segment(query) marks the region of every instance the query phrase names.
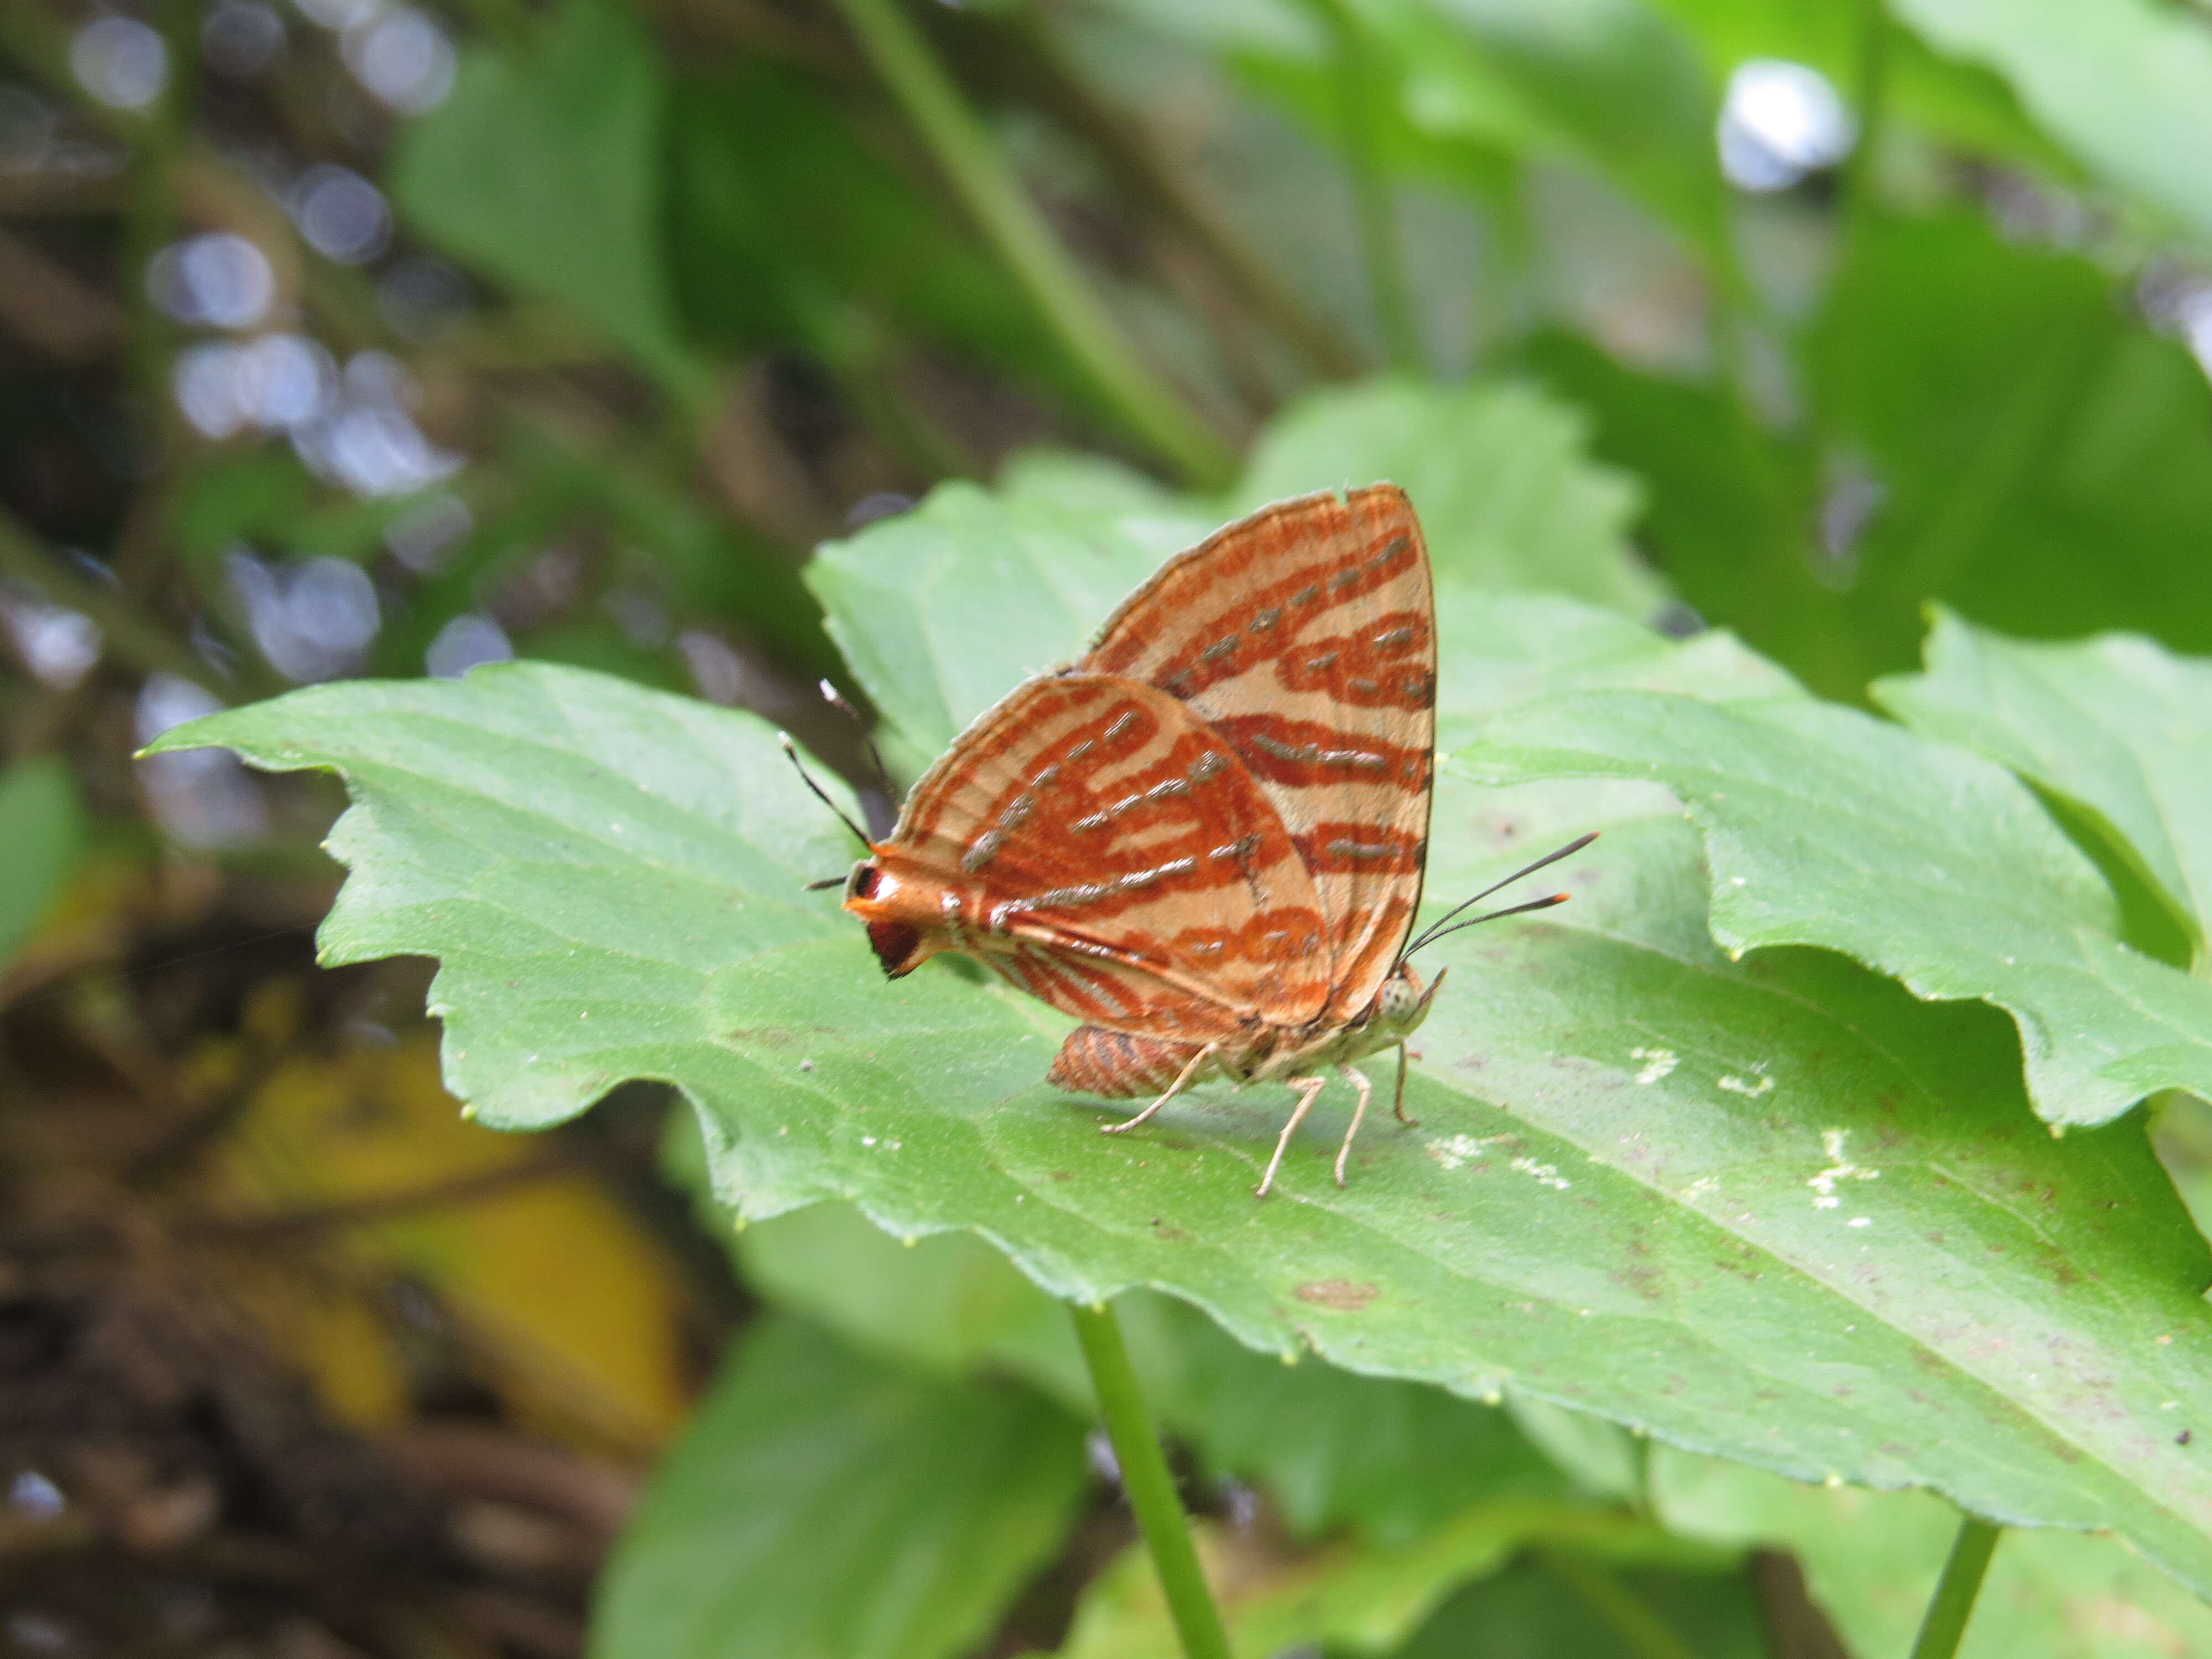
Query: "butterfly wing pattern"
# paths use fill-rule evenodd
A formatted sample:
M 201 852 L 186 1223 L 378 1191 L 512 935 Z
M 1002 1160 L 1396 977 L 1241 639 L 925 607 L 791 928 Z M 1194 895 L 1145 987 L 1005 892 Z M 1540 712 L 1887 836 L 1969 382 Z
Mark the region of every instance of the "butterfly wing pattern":
M 1278 503 L 1231 526 L 1170 562 L 1111 617 L 1080 669 L 1145 680 L 1182 701 L 1231 746 L 1260 783 L 1315 881 L 1328 928 L 1332 966 L 1328 1018 L 1349 1020 L 1372 1001 L 1404 944 L 1420 897 L 1430 814 L 1437 665 L 1432 581 L 1419 526 L 1402 490 L 1380 483 L 1338 497 L 1326 493 Z
M 896 978 L 942 949 L 970 953 L 1020 988 L 1085 1022 L 1067 1038 L 1049 1078 L 1059 1087 L 1113 1097 L 1164 1091 L 1119 1131 L 1145 1121 L 1182 1088 L 1207 1076 L 1285 1079 L 1299 1096 L 1259 1190 L 1271 1187 L 1284 1150 L 1333 1065 L 1359 1090 L 1359 1105 L 1335 1164 L 1339 1183 L 1370 1092 L 1349 1060 L 1397 1045 L 1419 1024 L 1432 994 L 1399 961 L 1420 896 L 1431 791 L 1436 643 L 1429 567 L 1418 523 L 1401 490 L 1380 485 L 1271 505 L 1172 560 L 1121 605 L 1081 663 L 1025 684 L 975 721 L 911 790 L 895 830 L 853 869 L 845 894 L 886 972 Z
M 1313 883 L 1274 811 L 1231 749 L 1172 697 L 1138 681 L 1078 672 L 1032 680 L 989 712 L 914 787 L 892 839 L 880 849 L 871 897 L 878 906 L 898 906 L 910 894 L 933 915 L 878 946 L 965 950 L 1054 1007 L 1116 1031 L 1189 1043 L 1225 1039 L 1254 1022 L 1313 1019 L 1330 994 L 1323 919 Z

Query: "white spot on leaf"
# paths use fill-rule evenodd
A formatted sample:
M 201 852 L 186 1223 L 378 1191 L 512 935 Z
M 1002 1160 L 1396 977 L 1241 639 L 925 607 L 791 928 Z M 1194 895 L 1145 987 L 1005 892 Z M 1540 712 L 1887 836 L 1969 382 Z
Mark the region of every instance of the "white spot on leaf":
M 1838 1182 L 1847 1179 L 1865 1181 L 1880 1178 L 1881 1171 L 1852 1164 L 1845 1156 L 1844 1147 L 1848 1133 L 1846 1130 L 1833 1128 L 1821 1131 L 1822 1150 L 1830 1161 L 1830 1167 L 1810 1177 L 1806 1184 L 1814 1191 L 1814 1205 L 1816 1209 L 1838 1208 L 1841 1201 L 1835 1190 Z
M 1425 1143 L 1424 1152 L 1447 1170 L 1455 1170 L 1479 1158 L 1486 1147 L 1513 1138 L 1508 1134 L 1480 1139 L 1456 1133 L 1447 1139 L 1431 1139 Z
M 1636 1047 L 1630 1051 L 1631 1057 L 1646 1061 L 1633 1080 L 1639 1085 L 1650 1085 L 1663 1079 L 1679 1066 L 1679 1056 L 1671 1049 L 1662 1047 Z
M 1525 1156 L 1513 1158 L 1510 1168 L 1532 1176 L 1540 1184 L 1559 1190 L 1565 1190 L 1571 1184 L 1568 1179 L 1560 1176 L 1555 1165 L 1541 1163 Z
M 1775 1086 L 1774 1079 L 1769 1076 L 1759 1076 L 1750 1079 L 1728 1073 L 1718 1079 L 1718 1086 L 1724 1091 L 1755 1097 L 1771 1092 Z

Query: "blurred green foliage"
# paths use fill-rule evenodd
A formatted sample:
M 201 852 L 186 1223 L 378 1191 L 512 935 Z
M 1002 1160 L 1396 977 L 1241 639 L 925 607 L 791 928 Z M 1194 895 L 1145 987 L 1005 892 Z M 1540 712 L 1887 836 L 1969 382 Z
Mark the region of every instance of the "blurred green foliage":
M 2212 870 L 2212 27 L 2202 9 L 2147 0 L 24 0 L 0 15 L 0 1316 L 167 1238 L 180 1279 L 249 1306 L 335 1414 L 380 1434 L 489 1419 L 637 1464 L 699 1388 L 597 1590 L 599 1657 L 1166 1654 L 1160 1605 L 1109 1478 L 1081 1460 L 1095 1406 L 1054 1295 L 1118 1293 L 1241 1654 L 1686 1654 L 1865 1658 L 1901 1650 L 1934 1583 L 1952 1513 L 2113 1530 L 2202 1589 L 2212 1548 L 2191 1447 L 2209 1213 L 2204 871 Z M 1602 880 L 1553 931 L 1466 947 L 1416 1089 L 1431 1139 L 1383 1140 L 1349 1197 L 1254 1214 L 1240 1147 L 1267 1114 L 1211 1102 L 1140 1172 L 1038 1085 L 1051 1021 L 948 971 L 887 992 L 827 899 L 790 890 L 850 852 L 751 723 L 791 727 L 879 823 L 893 807 L 862 728 L 908 778 L 1020 675 L 1079 651 L 1087 630 L 1164 556 L 1263 501 L 1387 476 L 1420 509 L 1437 568 L 1447 663 L 1433 889 L 1500 872 L 1518 836 L 1607 827 Z M 373 810 L 325 958 L 434 953 L 447 1086 L 489 1121 L 544 1124 L 635 1075 L 679 1083 L 709 1110 L 556 1141 L 612 1199 L 442 1250 L 334 1244 L 353 1206 L 477 1204 L 479 1143 L 392 1108 L 377 1044 L 426 1054 L 418 985 L 347 1003 L 293 945 L 332 897 L 315 848 L 335 802 L 204 751 L 131 759 L 139 744 L 299 682 L 447 675 L 503 656 L 597 670 L 663 696 L 526 666 L 453 687 L 337 688 L 229 717 L 224 737 L 270 765 L 341 764 Z M 218 1613 L 177 1639 L 191 1653 L 574 1651 L 597 1546 L 379 1620 L 322 1593 L 240 1590 L 210 1546 L 148 1557 L 124 1500 L 74 1474 L 77 1431 L 0 1430 L 0 1481 L 52 1471 L 67 1523 L 32 1547 L 0 1528 L 0 1587 L 82 1648 L 130 1597 L 30 1576 L 40 1550 L 103 1572 L 182 1572 Z M 1961 1652 L 2167 1656 L 2212 1646 L 2212 1613 L 2107 1532 L 2008 1536 Z M 244 1205 L 343 1212 L 295 1261 L 207 1262 L 175 1243 L 220 1234 Z M 1569 1165 L 1587 1217 L 1522 1170 L 1468 1222 L 1439 1187 L 1488 1134 L 1556 1176 Z M 562 1308 L 562 1256 L 663 1274 Z M 1885 1241 L 1835 1233 L 1808 1179 L 1848 1180 Z M 424 1308 L 514 1310 L 427 1360 Z M 1328 1310 L 1340 1280 L 1390 1289 L 1364 1327 Z M 218 1497 L 207 1537 L 259 1536 L 263 1511 Z M 1808 1092 L 1763 1091 L 1753 1059 L 1800 1068 Z

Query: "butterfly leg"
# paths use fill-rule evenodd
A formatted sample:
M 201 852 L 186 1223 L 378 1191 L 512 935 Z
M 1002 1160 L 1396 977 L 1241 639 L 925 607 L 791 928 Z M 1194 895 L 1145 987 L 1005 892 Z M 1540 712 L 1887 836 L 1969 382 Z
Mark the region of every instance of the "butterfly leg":
M 1400 1123 L 1407 1127 L 1418 1127 L 1419 1121 L 1408 1118 L 1403 1111 L 1403 1098 L 1407 1067 L 1407 1049 L 1402 1042 L 1397 1045 L 1397 1066 L 1395 1091 L 1393 1109 L 1395 1116 Z
M 1102 1133 L 1117 1133 L 1133 1128 L 1146 1121 L 1188 1085 L 1206 1060 L 1218 1051 L 1219 1043 L 1208 1043 L 1199 1050 L 1182 1068 L 1169 1088 L 1141 1111 L 1122 1121 L 1102 1126 Z
M 1256 1196 L 1265 1198 L 1270 1190 L 1291 1138 L 1310 1109 L 1326 1081 L 1323 1077 L 1316 1076 L 1287 1080 L 1298 1095 L 1297 1103 L 1280 1134 L 1261 1182 L 1256 1190 Z
M 1355 1111 L 1334 1164 L 1334 1183 L 1340 1188 L 1346 1185 L 1346 1170 L 1350 1151 L 1361 1126 L 1371 1097 L 1372 1085 L 1364 1074 L 1347 1063 L 1340 1063 L 1338 1067 L 1340 1074 L 1358 1090 L 1358 1101 Z

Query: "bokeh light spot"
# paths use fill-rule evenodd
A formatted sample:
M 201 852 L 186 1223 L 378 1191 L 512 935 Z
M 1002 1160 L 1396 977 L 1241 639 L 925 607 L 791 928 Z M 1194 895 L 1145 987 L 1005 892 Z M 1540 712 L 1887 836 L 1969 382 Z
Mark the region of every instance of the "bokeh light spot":
M 1811 173 L 1838 164 L 1849 154 L 1856 140 L 1856 122 L 1832 84 L 1814 69 L 1786 60 L 1754 58 L 1740 64 L 1729 79 L 1717 134 L 1722 169 L 1731 183 L 1746 191 L 1769 192 L 1789 189 Z
M 149 106 L 160 94 L 167 76 L 167 50 L 161 35 L 146 23 L 130 17 L 111 15 L 94 18 L 77 31 L 70 42 L 70 65 L 79 82 L 95 100 L 113 107 L 136 110 Z

